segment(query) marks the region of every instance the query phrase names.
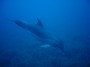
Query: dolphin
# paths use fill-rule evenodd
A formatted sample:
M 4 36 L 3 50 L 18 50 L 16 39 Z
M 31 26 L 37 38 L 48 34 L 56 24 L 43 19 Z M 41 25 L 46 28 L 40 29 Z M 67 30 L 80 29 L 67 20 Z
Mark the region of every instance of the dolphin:
M 49 46 L 56 48 L 57 49 L 61 49 L 59 50 L 64 51 L 64 42 L 61 40 L 56 39 L 49 35 L 48 34 L 45 29 L 44 26 L 39 18 L 37 18 L 37 24 L 34 25 L 28 24 L 24 21 L 18 20 L 13 21 L 15 20 L 11 20 L 17 25 L 29 31 L 34 34 L 34 35 L 38 37 L 38 39 L 41 39 L 39 40 L 45 44 L 47 45 L 43 45 L 40 47 L 51 47 Z

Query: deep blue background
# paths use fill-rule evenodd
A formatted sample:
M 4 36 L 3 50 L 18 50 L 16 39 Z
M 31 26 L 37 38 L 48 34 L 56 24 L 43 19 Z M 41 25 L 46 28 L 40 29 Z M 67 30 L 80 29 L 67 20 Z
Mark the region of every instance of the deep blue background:
M 90 67 L 90 45 L 90 1 L 88 0 L 0 0 L 0 67 Z M 32 24 L 36 24 L 37 22 L 37 17 L 41 20 L 46 30 L 54 37 L 62 39 L 64 41 L 64 45 L 65 53 L 70 56 L 69 57 L 63 56 L 61 56 L 56 49 L 52 48 L 53 47 L 44 48 L 38 47 L 43 44 L 30 32 L 26 30 L 25 30 L 20 27 L 9 21 L 9 19 L 12 19 L 17 20 L 15 19 L 21 20 L 25 20 L 27 23 Z

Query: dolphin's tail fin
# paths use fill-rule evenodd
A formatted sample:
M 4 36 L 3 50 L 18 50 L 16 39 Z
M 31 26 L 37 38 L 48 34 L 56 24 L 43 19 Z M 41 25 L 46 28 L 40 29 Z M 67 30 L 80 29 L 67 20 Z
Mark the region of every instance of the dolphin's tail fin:
M 59 50 L 59 53 L 63 56 L 68 57 L 68 55 L 65 50 L 64 47 L 64 42 L 61 40 L 57 41 L 56 40 L 56 43 L 54 43 L 50 46 L 54 47 L 58 52 Z
M 57 52 L 58 50 L 60 54 L 65 57 L 68 58 L 68 59 L 74 57 L 72 56 L 71 56 L 69 52 L 66 50 L 65 51 L 64 42 L 61 40 L 59 40 L 58 44 L 53 44 L 53 48 L 54 46 L 57 50 Z

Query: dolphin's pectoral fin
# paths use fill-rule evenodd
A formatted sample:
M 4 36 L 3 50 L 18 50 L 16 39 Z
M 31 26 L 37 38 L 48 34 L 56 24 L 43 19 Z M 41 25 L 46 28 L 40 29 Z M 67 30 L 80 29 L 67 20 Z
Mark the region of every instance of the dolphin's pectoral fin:
M 37 22 L 38 20 L 37 25 L 37 26 L 42 27 L 43 27 L 43 25 L 39 18 L 37 18 Z

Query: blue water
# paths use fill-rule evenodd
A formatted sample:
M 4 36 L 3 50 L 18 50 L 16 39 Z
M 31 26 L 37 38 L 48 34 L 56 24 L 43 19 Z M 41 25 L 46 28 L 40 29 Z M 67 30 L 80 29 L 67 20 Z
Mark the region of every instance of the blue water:
M 88 0 L 0 0 L 0 67 L 90 67 L 90 1 Z M 34 34 L 29 31 L 22 28 L 12 22 L 9 21 L 12 20 L 22 20 L 26 21 L 26 23 L 33 25 L 37 23 L 37 17 L 41 20 L 45 29 L 49 34 L 47 35 L 51 35 L 54 37 L 63 41 L 64 49 L 64 54 L 66 55 L 62 55 L 59 51 L 59 50 L 49 46 L 42 46 L 41 48 L 41 45 L 44 45 Z

